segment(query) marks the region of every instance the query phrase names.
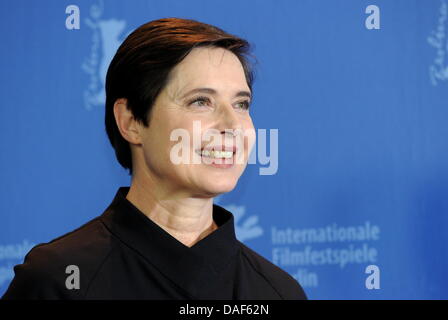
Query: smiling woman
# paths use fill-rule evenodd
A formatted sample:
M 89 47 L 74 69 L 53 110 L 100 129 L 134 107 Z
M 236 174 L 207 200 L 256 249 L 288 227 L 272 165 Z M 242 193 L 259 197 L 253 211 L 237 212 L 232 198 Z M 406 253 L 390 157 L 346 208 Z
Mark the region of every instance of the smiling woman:
M 250 112 L 253 76 L 247 57 L 249 46 L 248 42 L 225 32 L 219 28 L 193 20 L 170 18 L 150 22 L 133 31 L 119 48 L 109 67 L 106 80 L 106 130 L 119 162 L 132 176 L 130 187 L 120 187 L 111 204 L 101 215 L 77 229 L 50 242 L 36 246 L 27 254 L 24 263 L 15 267 L 15 277 L 5 295 L 6 299 L 306 299 L 306 295 L 297 281 L 281 269 L 253 251 L 236 239 L 233 214 L 212 202 L 214 197 L 233 190 L 245 168 L 256 135 Z M 178 142 L 170 138 L 175 130 L 181 130 L 194 138 L 181 141 L 183 151 L 188 150 L 187 161 L 173 162 L 173 150 Z M 76 274 L 67 275 L 66 270 L 78 270 Z

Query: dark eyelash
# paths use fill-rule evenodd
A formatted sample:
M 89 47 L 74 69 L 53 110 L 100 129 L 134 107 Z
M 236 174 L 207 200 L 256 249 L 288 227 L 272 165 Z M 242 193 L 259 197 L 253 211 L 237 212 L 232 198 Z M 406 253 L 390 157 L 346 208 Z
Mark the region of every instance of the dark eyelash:
M 242 109 L 247 110 L 250 108 L 250 102 L 246 100 L 247 101 L 242 101 L 237 103 L 244 103 L 245 107 Z
M 203 96 L 199 96 L 193 99 L 188 102 L 189 105 L 195 102 L 200 101 L 210 102 L 210 99 L 207 97 Z M 248 100 L 244 100 L 246 101 L 241 101 L 237 103 L 243 103 L 245 105 L 243 109 L 246 110 L 248 110 L 249 109 L 251 104 L 250 103 Z
M 189 101 L 188 105 L 189 103 L 189 105 L 195 102 L 200 101 L 210 102 L 210 99 L 206 97 L 202 96 L 199 96 Z

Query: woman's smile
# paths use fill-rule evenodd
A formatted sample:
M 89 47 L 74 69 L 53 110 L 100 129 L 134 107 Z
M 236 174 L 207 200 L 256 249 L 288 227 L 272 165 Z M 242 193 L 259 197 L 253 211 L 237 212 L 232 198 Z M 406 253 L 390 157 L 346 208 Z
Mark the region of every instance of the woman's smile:
M 221 150 L 207 149 L 201 150 L 196 150 L 196 153 L 201 156 L 202 161 L 201 163 L 217 168 L 224 169 L 228 169 L 234 167 L 235 161 L 235 156 L 236 152 L 229 150 L 225 150 L 219 151 Z

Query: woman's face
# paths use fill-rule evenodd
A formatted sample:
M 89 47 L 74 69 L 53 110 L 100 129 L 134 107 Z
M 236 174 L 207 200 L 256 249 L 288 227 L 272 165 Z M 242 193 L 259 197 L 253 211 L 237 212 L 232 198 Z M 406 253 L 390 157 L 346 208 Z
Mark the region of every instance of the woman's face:
M 250 90 L 247 84 L 243 68 L 238 58 L 231 51 L 214 47 L 203 47 L 192 50 L 187 57 L 173 69 L 169 82 L 156 99 L 151 114 L 150 126 L 142 130 L 144 166 L 145 175 L 168 192 L 175 192 L 189 196 L 204 197 L 212 197 L 232 190 L 246 167 L 248 158 L 255 140 L 255 130 L 247 107 L 250 102 Z M 207 152 L 200 152 L 204 147 L 224 150 L 222 145 L 240 148 L 235 154 L 218 155 L 217 159 L 207 157 Z M 181 131 L 188 133 L 189 139 L 170 139 L 171 134 Z M 177 164 L 173 161 L 178 155 L 185 156 L 183 163 Z M 226 167 L 215 164 L 233 162 L 233 164 Z M 205 138 L 207 133 L 212 133 L 213 138 L 209 140 Z M 227 160 L 219 156 L 232 157 Z M 226 129 L 235 133 L 226 133 Z M 179 153 L 179 147 L 184 148 Z

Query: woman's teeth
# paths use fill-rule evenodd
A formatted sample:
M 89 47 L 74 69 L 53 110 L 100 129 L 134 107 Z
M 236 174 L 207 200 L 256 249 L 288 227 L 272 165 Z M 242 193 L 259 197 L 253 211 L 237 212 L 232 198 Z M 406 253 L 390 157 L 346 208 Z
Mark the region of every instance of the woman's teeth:
M 202 150 L 201 155 L 206 157 L 219 158 L 231 158 L 233 155 L 233 151 L 225 151 L 211 150 L 213 151 L 206 150 Z

